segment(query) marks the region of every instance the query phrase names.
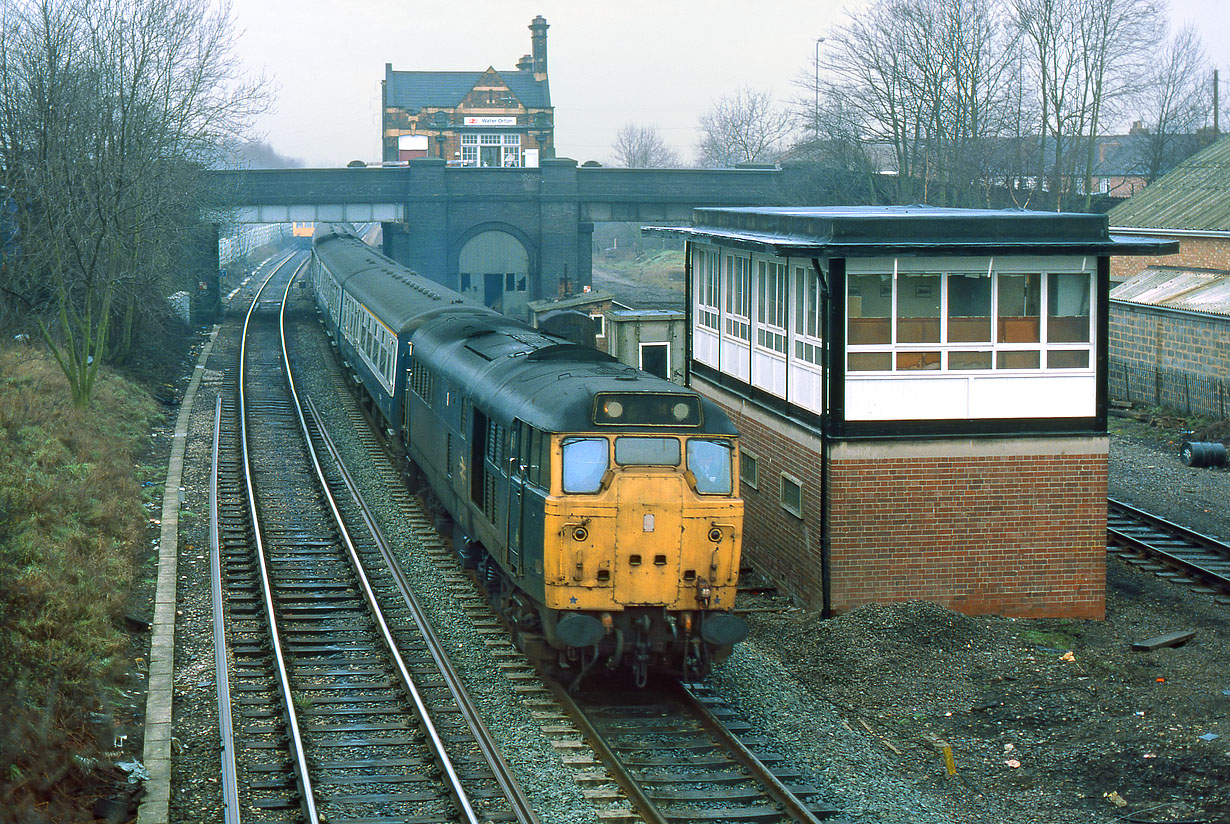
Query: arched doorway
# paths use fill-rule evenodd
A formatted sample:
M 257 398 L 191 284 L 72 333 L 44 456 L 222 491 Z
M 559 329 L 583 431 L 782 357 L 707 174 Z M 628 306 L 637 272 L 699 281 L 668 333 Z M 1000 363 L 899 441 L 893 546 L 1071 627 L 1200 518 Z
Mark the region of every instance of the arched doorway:
M 483 231 L 466 241 L 459 252 L 459 292 L 514 317 L 527 317 L 528 311 L 529 254 L 521 241 L 511 234 L 498 230 Z

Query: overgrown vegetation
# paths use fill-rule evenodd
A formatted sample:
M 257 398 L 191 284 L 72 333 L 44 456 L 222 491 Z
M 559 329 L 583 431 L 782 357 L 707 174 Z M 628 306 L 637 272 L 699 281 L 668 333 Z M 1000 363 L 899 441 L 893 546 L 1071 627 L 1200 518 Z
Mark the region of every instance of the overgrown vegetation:
M 133 465 L 145 444 L 158 407 L 143 388 L 104 370 L 96 384 L 93 410 L 81 410 L 72 403 L 65 376 L 51 357 L 32 347 L 0 349 L 0 716 L 6 719 L 0 738 L 0 821 L 68 820 L 52 800 L 93 781 L 87 766 L 101 751 L 90 726 L 91 713 L 107 713 L 110 692 L 128 666 L 121 623 L 148 521 Z
M 6 228 L 0 235 L 0 327 L 40 335 L 64 373 L 74 406 L 88 407 L 101 363 L 125 363 L 136 341 L 172 322 L 167 297 L 180 291 L 195 295 L 213 267 L 212 255 L 194 255 L 213 235 L 199 231 L 202 214 L 221 205 L 202 175 L 265 103 L 263 85 L 240 76 L 233 52 L 229 7 L 203 0 L 0 0 L 0 203 Z

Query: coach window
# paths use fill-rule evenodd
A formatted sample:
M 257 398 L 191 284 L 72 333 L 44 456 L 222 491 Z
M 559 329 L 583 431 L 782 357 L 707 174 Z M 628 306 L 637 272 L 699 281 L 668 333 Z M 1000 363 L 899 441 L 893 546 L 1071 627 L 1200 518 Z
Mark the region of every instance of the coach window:
M 564 440 L 562 447 L 562 483 L 564 493 L 593 493 L 600 491 L 602 479 L 609 467 L 609 442 L 604 438 L 569 438 Z

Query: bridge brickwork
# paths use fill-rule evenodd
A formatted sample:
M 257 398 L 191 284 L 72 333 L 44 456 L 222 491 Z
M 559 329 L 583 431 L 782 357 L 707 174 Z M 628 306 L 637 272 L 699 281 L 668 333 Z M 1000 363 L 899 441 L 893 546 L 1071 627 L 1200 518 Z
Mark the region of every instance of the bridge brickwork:
M 526 248 L 530 267 L 529 300 L 557 295 L 561 278 L 575 290 L 591 283 L 592 230 L 595 222 L 687 223 L 695 206 L 719 207 L 789 205 L 790 195 L 813 170 L 808 165 L 727 169 L 631 169 L 578 166 L 574 160 L 561 158 L 543 160 L 538 168 L 485 168 L 451 167 L 438 158 L 420 158 L 399 167 L 225 171 L 212 173 L 220 205 L 220 222 L 271 223 L 297 221 L 322 222 L 382 222 L 386 255 L 441 284 L 457 289 L 458 257 L 465 242 L 480 232 L 495 229 L 514 235 Z

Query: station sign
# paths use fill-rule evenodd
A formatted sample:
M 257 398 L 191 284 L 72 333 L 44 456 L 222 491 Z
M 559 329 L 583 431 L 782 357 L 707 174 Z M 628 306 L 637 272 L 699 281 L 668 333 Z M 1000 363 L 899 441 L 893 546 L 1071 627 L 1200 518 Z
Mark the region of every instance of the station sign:
M 513 126 L 517 125 L 517 120 L 515 116 L 466 116 L 463 121 L 464 125 L 469 126 Z

